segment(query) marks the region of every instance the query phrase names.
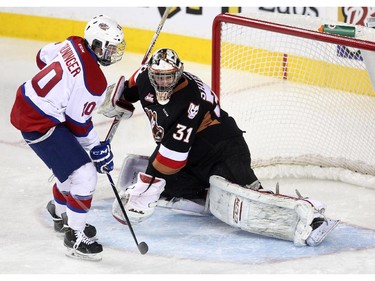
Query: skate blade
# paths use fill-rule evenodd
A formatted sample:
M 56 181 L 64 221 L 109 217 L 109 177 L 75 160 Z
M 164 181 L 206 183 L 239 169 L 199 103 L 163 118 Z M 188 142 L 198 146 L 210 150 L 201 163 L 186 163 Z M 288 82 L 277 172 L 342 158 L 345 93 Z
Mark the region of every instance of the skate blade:
M 87 254 L 81 253 L 75 250 L 76 249 L 67 248 L 66 256 L 74 259 L 90 261 L 95 261 L 95 262 L 103 260 L 100 254 Z
M 330 220 L 332 219 L 328 220 L 328 225 L 324 223 L 323 222 L 323 227 L 315 236 L 311 235 L 310 236 L 306 241 L 306 244 L 313 247 L 318 246 L 337 225 L 339 224 L 340 220 Z M 318 230 L 320 228 L 319 226 Z

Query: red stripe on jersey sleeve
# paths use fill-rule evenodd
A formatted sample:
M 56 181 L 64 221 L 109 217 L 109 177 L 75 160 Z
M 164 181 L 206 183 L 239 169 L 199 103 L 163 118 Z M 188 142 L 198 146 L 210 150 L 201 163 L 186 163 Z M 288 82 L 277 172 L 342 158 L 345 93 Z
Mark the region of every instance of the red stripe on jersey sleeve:
M 40 57 L 41 49 L 40 49 L 37 54 L 36 59 L 36 63 L 39 69 L 45 68 L 43 67 L 47 64 L 41 60 Z
M 75 136 L 80 137 L 84 137 L 88 135 L 93 128 L 93 124 L 91 120 L 91 118 L 85 123 L 79 123 L 72 119 L 68 116 L 66 116 L 66 125 L 68 128 Z
M 174 169 L 180 169 L 186 165 L 187 159 L 186 159 L 182 161 L 178 161 L 165 157 L 158 152 L 157 157 L 156 155 L 156 160 L 163 165 L 169 168 Z
M 142 69 L 142 67 L 140 68 L 136 71 L 133 74 L 129 79 L 128 82 L 128 86 L 129 88 L 137 85 L 136 80 L 138 76 Z

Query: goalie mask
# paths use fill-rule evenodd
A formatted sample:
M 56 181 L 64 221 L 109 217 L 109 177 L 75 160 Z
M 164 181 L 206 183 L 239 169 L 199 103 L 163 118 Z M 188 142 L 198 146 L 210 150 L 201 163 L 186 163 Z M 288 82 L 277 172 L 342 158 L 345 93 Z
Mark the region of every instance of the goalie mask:
M 182 74 L 183 70 L 183 64 L 180 60 L 176 52 L 171 49 L 164 48 L 159 50 L 154 53 L 152 57 L 148 63 L 148 73 L 149 79 L 156 92 L 157 100 L 159 104 L 164 105 L 168 103 L 170 98 L 172 94 L 173 89 L 179 80 Z
M 103 15 L 100 15 L 95 17 L 87 23 L 84 34 L 84 37 L 88 43 L 89 47 L 93 50 L 97 57 L 100 64 L 104 66 L 107 66 L 121 60 L 125 49 L 126 44 L 124 38 L 124 33 L 120 25 L 119 25 L 113 20 L 108 17 Z

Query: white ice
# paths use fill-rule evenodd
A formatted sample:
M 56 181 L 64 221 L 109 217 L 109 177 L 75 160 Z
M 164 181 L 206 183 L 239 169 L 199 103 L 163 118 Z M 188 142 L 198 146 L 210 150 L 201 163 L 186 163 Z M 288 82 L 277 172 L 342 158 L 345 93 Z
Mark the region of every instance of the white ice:
M 337 182 L 288 179 L 264 180 L 262 184 L 272 187 L 278 180 L 283 192 L 292 193 L 297 188 L 301 193 L 328 203 L 327 216 L 342 220 L 342 226 L 336 230 L 319 247 L 300 250 L 288 242 L 282 242 L 267 238 L 255 237 L 226 226 L 208 218 L 195 218 L 167 213 L 163 210 L 144 226 L 138 225 L 134 227 L 140 241 L 149 242 L 150 250 L 145 256 L 138 253 L 127 228 L 113 220 L 110 211 L 110 205 L 114 197 L 107 178 L 101 175 L 89 219 L 95 222 L 104 247 L 103 260 L 97 263 L 66 258 L 62 239 L 54 233 L 51 222 L 45 210 L 46 203 L 50 200 L 52 183 L 48 181 L 51 173 L 29 147 L 23 144 L 20 133 L 10 125 L 9 116 L 18 86 L 36 73 L 35 54 L 47 42 L 0 38 L 0 63 L 2 70 L 0 88 L 0 103 L 3 109 L 0 113 L 1 134 L 0 139 L 1 170 L 0 175 L 1 190 L 0 203 L 1 212 L 0 251 L 0 274 L 11 274 L 209 274 L 375 274 L 375 190 Z M 121 123 L 112 143 L 116 168 L 112 175 L 116 182 L 125 153 L 149 155 L 153 151 L 154 145 L 148 123 L 142 111 L 138 106 L 133 117 Z M 143 56 L 127 53 L 119 64 L 109 67 L 106 71 L 109 82 L 115 82 L 122 73 L 128 78 L 138 66 Z M 210 84 L 210 67 L 185 61 L 185 69 L 196 74 Z M 104 139 L 112 121 L 95 114 L 94 121 L 100 136 Z M 228 241 L 218 235 L 220 231 L 234 238 Z M 225 252 L 233 252 L 235 258 L 227 261 Z M 184 237 L 198 244 L 183 243 Z M 238 261 L 241 254 L 246 262 Z M 363 239 L 367 244 L 358 246 Z M 257 259 L 261 252 L 264 259 Z M 264 247 L 259 251 L 259 244 Z M 249 259 L 252 254 L 255 258 Z

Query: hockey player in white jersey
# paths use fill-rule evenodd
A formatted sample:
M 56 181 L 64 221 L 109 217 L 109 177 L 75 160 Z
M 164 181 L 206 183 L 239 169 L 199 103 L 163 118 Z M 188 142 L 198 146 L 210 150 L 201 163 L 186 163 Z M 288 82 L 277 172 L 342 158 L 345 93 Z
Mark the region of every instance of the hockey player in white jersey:
M 186 71 L 176 52 L 166 47 L 155 52 L 147 64 L 135 72 L 128 81 L 120 79 L 118 89 L 113 95 L 112 102 L 102 108 L 102 113 L 108 117 L 123 116 L 129 118 L 134 108 L 130 104 L 139 101 L 149 119 L 156 144 L 155 152 L 149 157 L 134 157 L 124 164 L 120 174 L 120 184 L 124 177 L 137 180 L 124 180 L 119 188 L 123 189 L 120 194 L 131 222 L 142 222 L 154 213 L 156 205 L 160 205 L 160 197 L 164 197 L 168 201 L 164 206 L 180 212 L 191 213 L 202 213 L 209 211 L 223 222 L 250 232 L 292 241 L 297 245 L 305 245 L 314 246 L 319 245 L 329 232 L 337 225 L 338 221 L 324 218 L 325 205 L 319 202 L 297 196 L 288 196 L 265 191 L 251 167 L 251 158 L 249 149 L 243 137 L 243 131 L 238 128 L 236 121 L 223 110 L 217 98 L 208 85 L 194 75 Z M 125 222 L 116 199 L 113 205 L 113 216 L 121 222 Z M 197 203 L 206 201 L 200 210 Z
M 125 48 L 124 34 L 121 26 L 107 16 L 101 15 L 94 18 L 88 22 L 84 31 L 84 37 L 72 36 L 61 42 L 48 44 L 39 51 L 36 57 L 36 61 L 40 71 L 31 79 L 22 84 L 18 89 L 10 118 L 14 127 L 21 131 L 23 137 L 28 144 L 52 171 L 56 179 L 52 189 L 53 199 L 48 203 L 47 208 L 53 219 L 55 230 L 65 233 L 64 243 L 68 250 L 68 255 L 81 258 L 98 260 L 102 251 L 102 245 L 97 242 L 95 238 L 96 230 L 94 226 L 86 224 L 86 220 L 97 183 L 97 172 L 104 173 L 113 169 L 113 156 L 108 142 L 100 142 L 99 137 L 94 128 L 92 120 L 92 112 L 101 105 L 104 100 L 107 87 L 107 81 L 100 67 L 113 64 L 122 59 Z

